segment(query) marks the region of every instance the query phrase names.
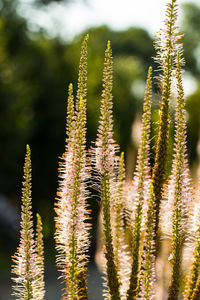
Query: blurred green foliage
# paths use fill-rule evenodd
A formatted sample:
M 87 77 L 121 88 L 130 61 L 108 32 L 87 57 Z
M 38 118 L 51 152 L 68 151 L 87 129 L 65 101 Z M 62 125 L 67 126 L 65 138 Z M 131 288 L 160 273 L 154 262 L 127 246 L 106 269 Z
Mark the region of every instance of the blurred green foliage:
M 199 78 L 200 74 L 200 6 L 196 6 L 195 4 L 189 3 L 185 3 L 183 6 L 183 10 L 184 14 L 182 22 L 182 30 L 184 33 L 183 44 L 184 42 L 184 54 L 186 62 L 186 69 L 190 71 L 193 75 Z
M 16 15 L 11 18 L 7 18 L 7 14 L 0 17 L 0 85 L 1 109 L 0 113 L 1 131 L 1 155 L 3 159 L 0 173 L 1 191 L 7 195 L 12 196 L 16 195 L 16 187 L 20 194 L 21 179 L 24 151 L 24 147 L 27 142 L 31 145 L 33 154 L 33 185 L 36 198 L 41 199 L 45 198 L 53 202 L 55 194 L 58 157 L 64 149 L 67 84 L 72 81 L 76 87 L 80 47 L 81 40 L 84 34 L 76 37 L 72 43 L 68 44 L 58 39 L 48 39 L 41 33 L 35 34 L 33 38 L 29 33 L 25 20 Z M 115 61 L 115 74 L 114 83 L 115 111 L 117 139 L 123 147 L 130 142 L 130 136 L 131 124 L 135 113 L 141 105 L 142 92 L 140 96 L 133 94 L 132 88 L 135 81 L 143 82 L 146 71 L 153 53 L 152 38 L 142 29 L 131 28 L 125 32 L 114 32 L 106 27 L 89 29 L 90 39 L 89 49 L 88 84 L 88 147 L 91 140 L 95 140 L 99 111 L 99 101 L 101 93 L 103 60 L 105 47 L 107 40 L 111 39 Z
M 200 137 L 200 85 L 199 87 L 195 92 L 195 93 L 190 96 L 187 100 L 187 104 L 186 108 L 188 113 L 188 123 L 187 121 L 189 135 L 188 133 L 188 145 L 189 145 L 188 149 L 190 160 L 195 163 L 197 156 L 197 141 Z
M 187 100 L 188 123 L 188 149 L 190 161 L 193 164 L 195 161 L 197 164 L 197 140 L 200 139 L 200 6 L 197 6 L 191 3 L 187 3 L 183 5 L 184 18 L 183 16 L 182 27 L 185 34 L 183 41 L 184 43 L 184 54 L 186 62 L 186 69 L 195 77 L 197 84 L 197 89 L 194 94 L 189 96 Z
M 21 194 L 22 168 L 24 160 L 25 146 L 28 142 L 32 149 L 33 175 L 33 207 L 40 212 L 43 218 L 46 237 L 50 236 L 53 228 L 53 205 L 56 193 L 58 158 L 64 151 L 67 85 L 72 81 L 76 90 L 80 47 L 84 33 L 74 38 L 73 42 L 65 42 L 57 38 L 50 39 L 43 32 L 31 33 L 27 25 L 27 21 L 18 15 L 16 11 L 17 0 L 1 0 L 0 29 L 0 137 L 1 144 L 0 151 L 1 162 L 0 175 L 0 192 L 10 198 L 19 205 L 19 198 Z M 154 63 L 152 58 L 154 55 L 153 40 L 146 30 L 138 28 L 131 28 L 125 31 L 116 32 L 104 26 L 88 30 L 90 36 L 88 64 L 88 147 L 95 140 L 99 114 L 99 107 L 102 85 L 103 58 L 107 40 L 111 40 L 114 58 L 114 111 L 116 139 L 122 150 L 126 152 L 126 147 L 131 144 L 131 126 L 137 112 L 141 110 L 144 90 L 144 83 L 148 67 Z M 187 69 L 199 80 L 200 74 L 199 50 L 200 46 L 200 8 L 188 3 L 184 8 L 184 17 L 183 26 L 186 34 L 184 38 Z M 189 135 L 191 160 L 196 159 L 196 145 L 198 136 L 200 109 L 200 89 L 189 99 L 187 109 L 190 114 L 189 123 Z M 42 0 L 35 0 L 34 3 L 47 4 L 52 1 Z

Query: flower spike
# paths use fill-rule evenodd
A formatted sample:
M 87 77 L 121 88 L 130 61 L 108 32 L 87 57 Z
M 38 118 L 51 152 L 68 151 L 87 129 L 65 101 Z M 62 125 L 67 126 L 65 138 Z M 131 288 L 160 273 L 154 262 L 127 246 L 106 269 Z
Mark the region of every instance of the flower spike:
M 40 300 L 44 299 L 45 292 L 44 275 L 44 254 L 43 237 L 42 230 L 43 230 L 42 226 L 42 222 L 41 218 L 39 214 L 37 214 L 37 218 L 36 237 L 36 258 L 37 274 L 38 274 L 35 281 L 35 285 L 34 290 L 35 288 L 35 295 L 38 297 L 35 299 Z
M 22 208 L 21 219 L 20 244 L 18 250 L 13 258 L 14 265 L 11 272 L 17 276 L 12 279 L 16 283 L 13 287 L 14 292 L 13 294 L 17 299 L 21 299 L 30 300 L 35 299 L 34 296 L 33 286 L 37 275 L 36 265 L 35 244 L 33 230 L 32 214 L 31 193 L 31 154 L 29 144 L 26 147 L 26 152 L 24 168 L 24 179 L 22 191 L 22 203 L 21 210 Z
M 112 66 L 113 66 L 111 45 L 109 40 L 105 54 L 104 66 L 103 79 L 103 89 L 101 101 L 100 117 L 95 153 L 95 167 L 100 177 L 100 191 L 102 203 L 103 215 L 103 227 L 105 243 L 106 271 L 107 283 L 108 291 L 110 299 L 115 300 L 119 300 L 120 298 L 119 283 L 116 264 L 114 259 L 114 255 L 113 240 L 111 226 L 111 182 L 114 181 L 115 175 L 114 171 L 115 161 L 115 152 L 116 148 L 114 144 L 113 136 L 112 97 Z
M 140 243 L 141 227 L 143 223 L 143 216 L 145 213 L 146 199 L 147 201 L 149 193 L 150 175 L 150 132 L 151 115 L 152 81 L 152 67 L 150 67 L 148 72 L 148 76 L 146 86 L 146 90 L 144 102 L 143 115 L 143 124 L 141 140 L 138 152 L 138 156 L 137 160 L 136 171 L 134 175 L 132 188 L 128 195 L 128 204 L 130 208 L 131 214 L 131 224 L 133 221 L 133 235 L 132 264 L 132 268 L 129 288 L 127 292 L 127 300 L 130 300 L 136 297 L 137 291 L 138 282 L 139 262 L 139 251 Z
M 58 252 L 57 263 L 62 273 L 62 277 L 66 285 L 66 288 L 63 297 L 70 300 L 77 299 L 87 300 L 88 298 L 85 274 L 87 261 L 87 255 L 89 244 L 89 226 L 88 221 L 89 217 L 87 209 L 86 199 L 87 195 L 86 188 L 86 183 L 87 173 L 85 143 L 86 145 L 86 104 L 87 70 L 87 46 L 88 36 L 86 36 L 83 42 L 80 61 L 78 83 L 78 88 L 76 100 L 76 111 L 74 111 L 72 85 L 69 86 L 68 110 L 67 117 L 67 132 L 68 136 L 66 148 L 60 170 L 60 182 L 58 192 L 58 200 L 56 206 L 56 231 L 55 236 Z
M 111 223 L 113 240 L 114 256 L 116 266 L 119 278 L 120 290 L 120 295 L 122 300 L 126 300 L 126 294 L 128 287 L 130 275 L 131 256 L 128 248 L 125 242 L 124 218 L 125 216 L 124 209 L 125 203 L 125 174 L 124 157 L 124 153 L 122 152 L 120 158 L 116 157 L 117 162 L 117 166 L 116 171 L 117 171 L 116 180 L 111 183 L 111 212 L 112 210 L 111 219 Z
M 159 67 L 159 68 L 162 72 L 160 76 L 161 81 L 165 79 L 164 78 L 167 72 L 168 67 L 167 64 L 171 64 L 172 69 L 175 76 L 176 64 L 176 60 L 177 52 L 179 52 L 182 56 L 182 43 L 179 43 L 183 36 L 184 35 L 180 34 L 178 26 L 176 25 L 178 16 L 178 7 L 177 0 L 170 0 L 172 1 L 167 4 L 166 14 L 166 18 L 164 22 L 165 28 L 160 30 L 157 34 L 156 36 L 157 38 L 155 42 L 155 49 L 157 50 L 157 54 L 154 60 L 158 63 Z M 182 58 L 180 61 L 181 66 L 185 62 Z
M 177 57 L 177 68 L 176 72 L 177 86 L 177 100 L 175 126 L 175 138 L 174 155 L 172 167 L 172 174 L 167 188 L 166 195 L 167 200 L 165 204 L 163 201 L 162 214 L 162 224 L 163 222 L 162 231 L 166 234 L 172 233 L 172 270 L 171 281 L 169 287 L 169 293 L 168 300 L 177 299 L 179 291 L 181 266 L 182 252 L 183 244 L 185 243 L 186 233 L 186 227 L 188 223 L 188 212 L 192 198 L 191 183 L 188 166 L 186 143 L 186 121 L 185 102 L 182 81 L 182 76 L 180 60 L 181 61 L 179 51 Z M 169 220 L 172 220 L 172 226 L 170 226 Z
M 177 0 L 172 0 L 167 6 L 167 10 L 165 24 L 165 29 L 160 31 L 156 45 L 157 55 L 156 60 L 159 64 L 161 71 L 161 85 L 162 99 L 160 113 L 159 129 L 156 147 L 155 161 L 153 170 L 152 175 L 152 181 L 154 189 L 155 197 L 155 208 L 156 212 L 155 221 L 155 231 L 156 249 L 158 248 L 157 231 L 158 233 L 159 218 L 160 208 L 162 196 L 163 185 L 165 180 L 165 176 L 167 164 L 168 145 L 169 135 L 169 104 L 171 96 L 172 77 L 174 73 L 174 66 L 177 54 L 177 51 L 182 51 L 181 48 L 182 46 L 179 41 L 181 37 L 178 32 L 178 28 L 176 27 L 177 13 L 178 8 L 177 4 Z

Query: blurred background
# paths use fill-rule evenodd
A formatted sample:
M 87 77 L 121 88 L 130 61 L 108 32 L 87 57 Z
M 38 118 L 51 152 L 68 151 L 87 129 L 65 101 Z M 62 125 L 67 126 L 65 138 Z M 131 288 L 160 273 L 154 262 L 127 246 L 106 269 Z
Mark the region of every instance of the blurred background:
M 72 82 L 76 90 L 80 47 L 84 34 L 89 32 L 88 79 L 88 127 L 87 138 L 88 148 L 95 139 L 98 121 L 104 53 L 107 41 L 111 40 L 114 58 L 114 86 L 113 90 L 114 100 L 115 139 L 125 153 L 127 166 L 127 180 L 131 179 L 133 173 L 139 134 L 141 114 L 147 69 L 151 65 L 156 69 L 153 59 L 155 52 L 153 46 L 154 35 L 163 25 L 166 1 L 155 0 L 151 1 L 143 0 L 137 1 L 127 0 L 121 1 L 103 0 L 0 0 L 0 139 L 1 143 L 0 152 L 1 161 L 0 172 L 0 299 L 6 300 L 11 299 L 10 275 L 11 257 L 14 253 L 19 242 L 20 202 L 25 150 L 25 144 L 30 144 L 32 150 L 33 188 L 33 211 L 41 214 L 44 226 L 47 293 L 46 299 L 60 299 L 60 288 L 55 268 L 54 231 L 54 202 L 57 186 L 57 170 L 59 158 L 64 150 L 67 91 L 68 84 Z M 184 34 L 184 45 L 186 64 L 186 71 L 184 75 L 184 82 L 187 99 L 188 125 L 188 151 L 192 174 L 195 181 L 200 172 L 199 164 L 200 152 L 200 1 L 180 1 L 181 7 L 179 22 L 181 30 Z M 92 207 L 93 227 L 92 245 L 90 250 L 91 258 L 89 277 L 90 295 L 91 299 L 101 299 L 101 277 L 93 264 L 96 247 L 95 236 L 99 204 L 93 197 L 89 201 Z M 153 103 L 153 122 L 155 129 L 158 118 L 159 98 L 155 87 Z M 173 125 L 173 106 L 170 119 Z M 154 129 L 152 136 L 156 135 Z

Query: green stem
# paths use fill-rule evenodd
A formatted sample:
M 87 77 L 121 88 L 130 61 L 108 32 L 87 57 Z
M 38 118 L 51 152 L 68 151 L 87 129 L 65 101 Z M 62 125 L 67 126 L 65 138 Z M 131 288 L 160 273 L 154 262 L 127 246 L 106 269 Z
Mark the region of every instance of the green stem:
M 131 275 L 130 279 L 130 283 L 129 288 L 127 292 L 127 300 L 129 300 L 136 299 L 138 282 L 139 261 L 139 257 L 140 237 L 141 227 L 142 209 L 142 205 L 140 202 L 137 207 L 136 214 L 135 222 L 134 227 L 135 225 L 133 236 L 133 241 L 132 260 L 133 258 L 132 264 Z
M 174 212 L 173 219 L 173 233 L 172 254 L 172 271 L 171 280 L 169 288 L 169 293 L 168 300 L 178 300 L 180 286 L 181 266 L 182 243 L 181 234 L 180 235 L 181 230 L 181 214 L 180 209 L 176 208 Z
M 102 176 L 102 198 L 103 210 L 104 230 L 106 253 L 105 253 L 107 268 L 107 283 L 109 290 L 111 299 L 114 300 L 120 300 L 119 286 L 119 282 L 117 272 L 116 266 L 114 262 L 114 254 L 112 236 L 111 228 L 110 215 L 110 189 L 109 176 L 108 172 L 105 172 Z

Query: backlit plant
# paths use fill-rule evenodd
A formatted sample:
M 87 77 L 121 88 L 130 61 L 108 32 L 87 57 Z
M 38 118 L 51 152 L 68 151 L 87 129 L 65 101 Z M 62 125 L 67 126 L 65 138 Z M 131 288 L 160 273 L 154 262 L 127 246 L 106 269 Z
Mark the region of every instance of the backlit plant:
M 160 87 L 161 97 L 158 132 L 154 162 L 151 167 L 150 161 L 151 151 L 150 147 L 153 80 L 153 71 L 151 66 L 148 71 L 143 110 L 141 139 L 139 147 L 136 168 L 131 185 L 125 181 L 125 159 L 114 139 L 113 104 L 112 90 L 113 86 L 113 61 L 111 45 L 109 40 L 105 53 L 103 76 L 103 85 L 100 106 L 100 116 L 96 142 L 90 151 L 86 151 L 87 79 L 87 54 L 88 34 L 84 39 L 82 46 L 78 79 L 78 89 L 75 98 L 72 84 L 69 85 L 68 94 L 66 137 L 65 151 L 59 166 L 59 183 L 55 208 L 55 236 L 57 255 L 56 261 L 64 286 L 62 298 L 71 300 L 88 299 L 88 293 L 86 276 L 87 270 L 90 229 L 90 211 L 87 203 L 90 187 L 95 187 L 100 196 L 102 209 L 103 223 L 105 285 L 104 298 L 114 300 L 157 299 L 157 271 L 156 264 L 162 244 L 162 240 L 166 239 L 170 245 L 169 261 L 171 266 L 168 283 L 168 300 L 189 299 L 200 299 L 200 194 L 198 188 L 195 196 L 193 192 L 187 155 L 185 102 L 182 77 L 184 64 L 181 35 L 176 24 L 178 13 L 177 0 L 172 0 L 168 3 L 164 30 L 160 30 L 157 35 L 156 45 L 159 76 L 156 77 L 156 84 Z M 22 194 L 22 204 L 20 245 L 13 259 L 13 294 L 17 300 L 44 299 L 45 292 L 44 281 L 44 267 L 42 226 L 41 217 L 37 215 L 36 237 L 34 235 L 31 208 L 31 172 L 30 149 L 27 145 L 24 170 L 24 180 Z M 171 174 L 167 180 L 166 176 L 170 123 L 169 111 L 172 97 L 176 99 L 174 149 Z M 185 251 L 193 252 L 190 260 L 191 270 L 185 274 Z M 130 236 L 127 240 L 127 226 Z

